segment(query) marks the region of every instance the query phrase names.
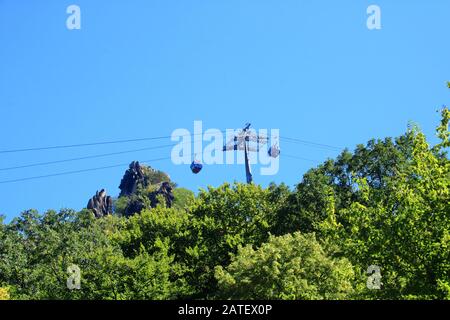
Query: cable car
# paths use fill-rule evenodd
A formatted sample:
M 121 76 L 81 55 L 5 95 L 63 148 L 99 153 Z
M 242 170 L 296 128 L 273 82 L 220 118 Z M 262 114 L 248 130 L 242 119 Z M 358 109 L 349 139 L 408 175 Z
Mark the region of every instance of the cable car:
M 192 173 L 197 174 L 201 171 L 203 166 L 201 162 L 195 160 L 191 163 L 190 168 L 192 172 Z
M 280 150 L 277 144 L 276 144 L 272 146 L 271 146 L 268 151 L 268 155 L 271 157 L 276 158 L 279 156 L 280 152 Z

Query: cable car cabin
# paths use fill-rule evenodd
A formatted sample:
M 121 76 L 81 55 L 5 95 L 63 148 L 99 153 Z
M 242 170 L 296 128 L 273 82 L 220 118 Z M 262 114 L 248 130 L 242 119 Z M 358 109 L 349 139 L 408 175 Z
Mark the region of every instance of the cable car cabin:
M 193 161 L 190 166 L 191 171 L 195 174 L 197 174 L 201 171 L 203 166 L 200 162 L 196 161 Z
M 271 157 L 276 158 L 279 156 L 280 152 L 280 150 L 277 145 L 274 145 L 270 147 L 268 151 L 268 155 Z

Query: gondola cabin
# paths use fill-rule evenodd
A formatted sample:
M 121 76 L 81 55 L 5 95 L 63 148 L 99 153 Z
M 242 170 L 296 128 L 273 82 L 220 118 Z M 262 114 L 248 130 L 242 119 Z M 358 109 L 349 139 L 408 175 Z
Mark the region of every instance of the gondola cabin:
M 268 155 L 271 157 L 276 158 L 279 156 L 280 152 L 280 150 L 278 146 L 276 145 L 274 145 L 270 147 L 268 151 Z
M 195 160 L 191 163 L 190 168 L 192 172 L 192 173 L 197 174 L 202 170 L 203 165 L 198 161 Z

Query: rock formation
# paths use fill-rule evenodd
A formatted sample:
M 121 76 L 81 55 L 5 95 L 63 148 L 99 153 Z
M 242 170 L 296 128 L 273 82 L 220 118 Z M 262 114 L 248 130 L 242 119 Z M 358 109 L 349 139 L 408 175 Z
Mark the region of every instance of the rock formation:
M 169 182 L 162 182 L 158 190 L 155 191 L 150 194 L 149 197 L 151 203 L 151 207 L 157 207 L 155 206 L 159 203 L 158 196 L 162 196 L 165 201 L 167 207 L 171 208 L 174 199 L 173 190 L 173 189 Z
M 96 194 L 88 201 L 87 208 L 93 211 L 96 218 L 102 217 L 108 215 L 112 213 L 113 202 L 111 197 L 106 195 L 106 191 L 103 189 L 101 190 L 96 192 Z
M 129 165 L 129 169 L 127 169 L 121 181 L 119 188 L 121 191 L 119 196 L 128 196 L 135 193 L 139 184 L 145 187 L 146 185 L 146 177 L 143 170 L 142 166 L 140 165 L 138 161 L 134 161 Z
M 119 187 L 120 191 L 119 200 L 121 204 L 118 213 L 128 217 L 140 212 L 145 209 L 155 208 L 162 200 L 168 208 L 172 206 L 174 200 L 173 189 L 174 184 L 170 182 L 169 176 L 161 171 L 155 170 L 150 167 L 142 165 L 137 161 L 131 162 L 122 179 Z M 106 215 L 112 214 L 113 208 L 113 202 L 111 197 L 107 196 L 103 188 L 101 191 L 97 191 L 95 196 L 90 199 L 88 203 L 87 208 L 93 211 L 96 217 L 102 217 Z

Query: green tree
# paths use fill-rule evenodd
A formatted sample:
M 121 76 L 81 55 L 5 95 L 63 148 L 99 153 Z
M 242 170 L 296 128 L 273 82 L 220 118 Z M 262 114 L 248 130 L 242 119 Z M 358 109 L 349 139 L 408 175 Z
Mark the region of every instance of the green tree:
M 226 183 L 217 188 L 209 188 L 200 192 L 197 198 L 191 206 L 188 211 L 192 218 L 192 225 L 190 247 L 186 249 L 190 256 L 192 271 L 191 282 L 195 285 L 200 296 L 206 297 L 214 293 L 217 283 L 214 277 L 214 267 L 218 265 L 226 266 L 229 262 L 231 253 L 236 253 L 238 246 L 248 244 L 257 246 L 266 241 L 268 238 L 275 209 L 273 204 L 270 200 L 270 191 L 255 185 L 236 184 L 232 185 Z
M 9 300 L 10 298 L 9 292 L 8 288 L 4 288 L 0 287 L 0 300 Z
M 78 213 L 71 210 L 49 211 L 42 215 L 32 210 L 27 211 L 7 225 L 2 227 L 2 240 L 0 247 L 2 258 L 0 262 L 0 283 L 7 283 L 13 287 L 12 296 L 17 299 L 167 299 L 173 297 L 176 286 L 171 280 L 173 257 L 168 254 L 169 246 L 168 241 L 156 239 L 149 251 L 142 245 L 134 255 L 126 256 L 114 236 L 127 219 L 112 216 L 96 219 L 88 209 Z M 72 265 L 78 266 L 81 272 L 80 283 L 82 288 L 70 290 L 67 286 L 69 275 L 66 269 Z
M 148 299 L 153 300 L 170 299 L 174 297 L 174 293 L 177 289 L 174 283 L 170 282 L 171 266 L 173 262 L 173 257 L 168 255 L 168 243 L 158 240 L 152 249 L 153 253 L 149 254 L 143 245 L 138 254 L 131 258 L 126 257 L 117 250 L 110 248 L 106 248 L 95 250 L 87 257 L 86 263 L 82 268 L 82 278 L 80 294 L 80 298 L 95 299 L 134 300 Z
M 411 141 L 411 152 L 401 166 L 397 166 L 393 175 L 385 177 L 382 190 L 370 184 L 363 178 L 356 182 L 360 200 L 355 201 L 347 208 L 341 209 L 337 214 L 340 218 L 339 223 L 334 230 L 329 229 L 329 235 L 335 242 L 340 243 L 346 255 L 364 272 L 369 265 L 377 265 L 382 269 L 383 289 L 366 293 L 368 297 L 426 299 L 440 299 L 449 298 L 450 268 L 450 220 L 448 214 L 450 210 L 450 161 L 436 149 L 429 146 L 424 135 L 416 127 L 411 127 L 406 135 Z M 443 117 L 448 117 L 448 111 L 442 111 Z
M 184 210 L 193 202 L 195 198 L 195 194 L 192 191 L 185 188 L 176 188 L 173 190 L 174 200 L 173 207 L 180 210 Z
M 313 234 L 302 234 L 298 232 L 278 237 L 271 236 L 267 243 L 262 244 L 260 248 L 255 250 L 251 245 L 240 247 L 237 254 L 233 256 L 231 263 L 225 268 L 218 266 L 215 271 L 215 275 L 219 283 L 219 297 L 229 299 L 300 299 L 304 300 L 317 299 L 344 299 L 350 297 L 353 291 L 352 284 L 354 274 L 351 263 L 345 258 L 339 258 L 333 257 L 333 252 L 325 248 L 318 242 Z
M 133 258 L 144 253 L 153 255 L 159 246 L 157 245 L 160 241 L 164 241 L 167 246 L 166 254 L 171 257 L 170 268 L 168 269 L 170 281 L 174 283 L 174 290 L 171 294 L 175 297 L 186 297 L 193 294 L 192 289 L 188 284 L 185 278 L 190 266 L 190 258 L 186 251 L 191 242 L 190 230 L 192 223 L 192 217 L 185 211 L 160 205 L 155 208 L 144 210 L 139 214 L 124 220 L 120 227 L 115 233 L 111 235 L 111 239 L 118 244 L 126 257 Z
M 358 179 L 364 179 L 378 194 L 382 195 L 384 191 L 386 180 L 397 172 L 412 155 L 412 134 L 407 134 L 396 139 L 388 138 L 381 140 L 371 140 L 365 145 L 359 144 L 353 153 L 345 149 L 335 160 L 330 159 L 305 173 L 302 180 L 291 194 L 286 194 L 280 206 L 277 210 L 273 232 L 278 235 L 299 231 L 320 233 L 320 225 L 328 216 L 326 212 L 331 198 L 337 211 L 344 208 L 348 208 L 354 201 L 362 201 L 360 194 L 356 187 Z

